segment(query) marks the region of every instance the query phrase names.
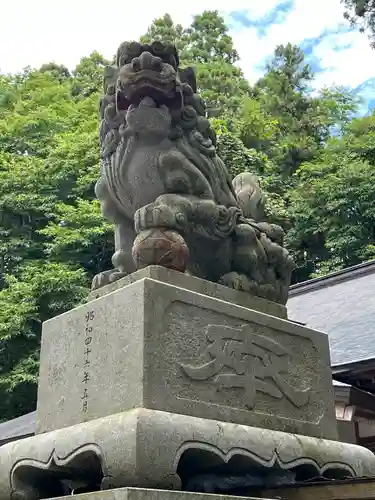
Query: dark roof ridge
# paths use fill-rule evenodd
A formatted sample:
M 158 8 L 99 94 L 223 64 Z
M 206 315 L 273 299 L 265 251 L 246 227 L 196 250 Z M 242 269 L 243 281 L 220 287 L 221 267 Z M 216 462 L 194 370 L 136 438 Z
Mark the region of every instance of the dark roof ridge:
M 336 364 L 332 364 L 331 367 L 334 373 L 338 373 L 343 372 L 348 370 L 359 369 L 366 369 L 367 367 L 371 368 L 375 367 L 375 356 L 368 356 L 370 357 L 354 359 L 348 362 L 340 363 Z
M 368 274 L 375 273 L 375 258 L 373 260 L 356 265 L 339 271 L 333 272 L 325 276 L 312 279 L 292 285 L 289 289 L 289 297 L 301 294 L 324 287 L 331 286 L 340 282 L 346 281 Z
M 29 436 L 35 434 L 36 411 L 22 415 L 6 422 L 0 423 L 0 446 L 6 442 L 19 438 Z

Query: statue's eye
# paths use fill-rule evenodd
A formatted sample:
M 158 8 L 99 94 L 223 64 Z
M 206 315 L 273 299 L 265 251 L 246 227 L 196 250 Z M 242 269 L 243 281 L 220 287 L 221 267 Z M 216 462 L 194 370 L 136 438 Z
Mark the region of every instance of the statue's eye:
M 134 57 L 139 56 L 142 50 L 142 46 L 137 42 L 131 42 L 128 49 L 129 55 L 130 56 Z
M 169 45 L 168 44 L 165 48 L 162 58 L 164 62 L 170 65 L 176 70 L 177 68 L 177 62 L 176 58 L 174 54 L 175 51 L 173 46 Z
M 121 54 L 121 56 L 119 60 L 119 63 L 120 67 L 131 63 L 134 57 L 136 57 L 139 55 L 138 53 L 134 54 L 128 49 L 127 50 L 125 53 Z
M 122 54 L 121 60 L 120 58 L 121 66 L 128 64 L 130 64 L 135 57 L 137 57 L 142 53 L 142 49 L 140 44 L 136 42 L 132 42 L 126 47 L 126 51 Z
M 171 66 L 176 70 L 177 66 L 176 61 L 173 55 L 167 52 L 163 52 L 165 53 L 159 55 L 163 62 Z
M 154 54 L 155 55 L 161 57 L 163 57 L 162 56 L 164 52 L 164 45 L 159 41 L 154 41 L 151 45 L 151 49 Z

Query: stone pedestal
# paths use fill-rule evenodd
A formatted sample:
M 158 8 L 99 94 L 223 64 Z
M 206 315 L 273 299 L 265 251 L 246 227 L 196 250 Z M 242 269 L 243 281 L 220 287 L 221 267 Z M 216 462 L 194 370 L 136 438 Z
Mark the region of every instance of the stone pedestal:
M 92 296 L 88 303 L 45 323 L 43 329 L 37 416 L 37 436 L 0 447 L 0 500 L 36 500 L 64 495 L 64 488 L 108 489 L 130 487 L 199 491 L 224 492 L 239 485 L 251 485 L 279 473 L 290 481 L 309 479 L 318 476 L 333 478 L 375 476 L 375 457 L 368 449 L 338 442 L 334 408 L 327 335 L 286 320 L 284 308 L 258 299 L 252 301 L 253 308 L 249 307 L 249 296 L 162 268 L 150 268 L 136 273 Z M 103 493 L 91 493 L 89 498 L 99 498 Z M 120 490 L 115 490 L 113 498 L 120 499 Z
M 77 500 L 223 500 L 227 498 L 222 495 L 209 495 L 202 493 L 194 493 L 194 494 L 178 491 L 156 490 L 148 490 L 140 488 L 121 488 L 123 489 L 111 490 L 103 492 L 95 492 L 87 494 L 84 494 L 77 496 Z M 243 497 L 230 496 L 231 500 L 241 500 Z M 261 500 L 255 498 L 245 497 L 249 500 Z M 61 500 L 67 497 L 60 497 L 55 500 Z
M 37 418 L 37 433 L 45 432 L 140 407 L 330 439 L 337 439 L 327 336 L 294 323 L 225 301 L 168 282 L 146 277 L 140 271 L 137 281 L 46 322 L 43 327 Z M 159 268 L 160 276 L 166 270 Z

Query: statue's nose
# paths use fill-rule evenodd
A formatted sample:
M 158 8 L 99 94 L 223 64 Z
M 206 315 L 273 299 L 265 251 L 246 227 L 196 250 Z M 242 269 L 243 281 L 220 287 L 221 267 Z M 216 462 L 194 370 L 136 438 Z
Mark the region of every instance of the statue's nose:
M 137 71 L 146 70 L 161 71 L 162 62 L 161 58 L 155 56 L 149 52 L 143 52 L 139 57 L 135 57 L 132 61 L 132 69 L 137 72 Z

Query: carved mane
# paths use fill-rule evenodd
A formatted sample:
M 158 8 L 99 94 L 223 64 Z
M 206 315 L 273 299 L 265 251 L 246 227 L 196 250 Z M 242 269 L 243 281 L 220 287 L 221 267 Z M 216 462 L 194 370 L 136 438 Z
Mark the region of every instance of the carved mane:
M 193 68 L 189 67 L 184 69 L 179 68 L 178 54 L 168 44 L 165 48 L 166 53 L 173 53 L 176 60 L 176 70 L 181 89 L 183 105 L 181 109 L 171 110 L 172 120 L 170 134 L 171 146 L 175 147 L 206 179 L 205 185 L 209 188 L 210 197 L 218 203 L 227 206 L 237 206 L 236 195 L 228 172 L 223 162 L 216 154 L 216 135 L 206 116 L 206 107 L 204 102 L 196 92 L 197 88 L 195 72 Z M 126 111 L 119 111 L 116 106 L 116 88 L 121 66 L 129 60 L 122 52 L 128 49 L 129 44 L 122 44 L 118 51 L 116 60 L 119 65 L 107 66 L 104 72 L 104 95 L 100 102 L 100 115 L 101 121 L 99 135 L 102 165 L 102 169 L 111 162 L 111 157 L 123 147 L 121 143 L 124 139 L 124 131 L 126 127 Z M 161 52 L 160 46 L 156 51 L 153 44 L 140 46 L 142 50 L 149 50 L 154 53 Z

